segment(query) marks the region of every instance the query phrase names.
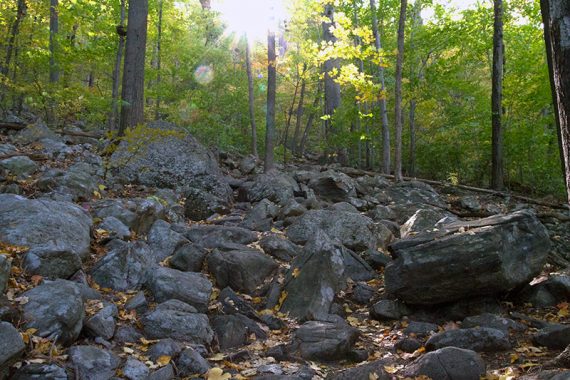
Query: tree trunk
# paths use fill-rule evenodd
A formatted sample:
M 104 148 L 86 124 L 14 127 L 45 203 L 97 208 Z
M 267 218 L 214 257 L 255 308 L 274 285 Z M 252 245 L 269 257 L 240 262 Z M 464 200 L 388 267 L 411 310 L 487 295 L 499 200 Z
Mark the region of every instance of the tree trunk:
M 144 79 L 145 57 L 147 30 L 148 4 L 148 0 L 129 0 L 127 33 L 126 48 L 123 73 L 121 119 L 118 135 L 123 136 L 127 128 L 133 127 L 144 122 Z
M 502 190 L 504 186 L 503 155 L 503 132 L 501 123 L 502 109 L 502 92 L 504 52 L 503 39 L 503 5 L 502 0 L 494 0 L 494 25 L 493 48 L 492 96 L 492 162 L 491 187 L 496 190 Z
M 211 8 L 211 0 L 200 0 L 201 5 L 204 10 L 210 10 Z
M 568 200 L 570 205 L 570 24 L 570 2 L 566 0 L 541 0 L 541 9 L 545 33 L 546 50 L 548 62 L 552 93 L 559 138 L 561 157 Z
M 124 26 L 126 15 L 126 8 L 125 4 L 126 0 L 121 0 L 120 19 L 120 24 L 115 28 L 119 37 L 112 79 L 112 107 L 111 116 L 109 120 L 109 130 L 115 130 L 118 128 L 119 106 L 119 94 L 121 71 L 121 66 L 125 43 L 126 31 Z
M 410 145 L 409 150 L 410 148 L 409 155 L 409 171 L 408 175 L 411 177 L 415 177 L 416 173 L 416 130 L 415 117 L 416 105 L 417 103 L 415 99 L 411 99 L 410 102 L 409 120 L 410 132 Z
M 328 115 L 325 121 L 325 132 L 328 138 L 329 137 L 334 134 L 333 129 L 332 118 L 341 101 L 341 93 L 340 84 L 336 83 L 331 73 L 332 72 L 340 69 L 340 59 L 328 59 L 324 64 L 325 105 L 325 115 Z M 325 6 L 325 16 L 327 20 L 322 23 L 324 41 L 327 43 L 335 43 L 337 39 L 330 30 L 335 25 L 334 18 L 334 6 L 330 4 Z
M 305 62 L 303 65 L 303 70 L 301 80 L 301 84 L 300 97 L 296 112 L 296 123 L 292 145 L 293 154 L 296 155 L 299 151 L 299 145 L 300 141 L 299 140 L 301 136 L 301 130 L 302 116 L 304 112 L 304 102 L 306 86 L 306 81 L 305 76 L 307 69 L 307 65 Z
M 246 53 L 245 55 L 246 65 L 246 70 L 248 81 L 248 96 L 249 112 L 251 128 L 251 144 L 252 154 L 256 157 L 258 157 L 257 142 L 257 129 L 255 119 L 254 94 L 254 85 L 251 62 L 251 53 L 249 44 L 249 40 L 245 34 Z
M 163 8 L 163 0 L 160 0 L 159 3 L 158 15 L 157 34 L 156 57 L 156 65 L 157 75 L 155 84 L 157 88 L 156 100 L 155 109 L 155 120 L 160 120 L 160 105 L 161 99 L 160 90 L 161 82 L 161 48 L 162 30 Z
M 51 83 L 59 82 L 59 70 L 57 66 L 56 58 L 55 56 L 57 48 L 57 44 L 56 37 L 59 30 L 58 4 L 58 0 L 50 0 L 50 24 L 49 47 L 50 56 L 49 63 L 49 79 Z
M 264 168 L 264 172 L 270 171 L 274 166 L 274 150 L 275 128 L 275 117 L 276 95 L 276 47 L 275 34 L 273 31 L 269 31 L 268 36 L 268 62 L 267 66 L 268 70 L 267 101 L 266 126 L 265 157 Z
M 313 125 L 315 115 L 321 99 L 321 95 L 322 87 L 320 82 L 319 82 L 316 95 L 313 103 L 311 112 L 307 120 L 306 126 L 301 141 L 299 149 L 299 156 L 303 157 L 305 153 L 306 144 L 311 129 Z
M 401 102 L 402 104 L 402 79 L 404 50 L 404 39 L 406 15 L 407 0 L 401 0 L 401 5 L 397 38 L 398 52 L 395 73 L 395 174 L 395 179 L 398 183 L 403 180 L 402 171 L 402 132 L 403 116 Z
M 382 65 L 379 65 L 378 70 L 378 75 L 381 86 L 381 89 L 383 93 L 379 103 L 380 103 L 380 111 L 382 123 L 383 156 L 382 172 L 385 174 L 389 174 L 391 165 L 390 136 L 386 99 L 384 95 L 385 87 L 384 69 Z M 370 4 L 372 16 L 372 22 L 373 32 L 375 39 L 375 47 L 377 52 L 380 52 L 381 48 L 381 43 L 378 25 L 375 0 L 370 0 Z
M 11 27 L 8 41 L 6 49 L 6 54 L 4 66 L 0 67 L 0 73 L 7 76 L 8 74 L 13 51 L 15 46 L 15 41 L 19 33 L 19 27 L 27 12 L 27 6 L 25 0 L 18 0 L 17 7 L 17 13 L 14 22 Z

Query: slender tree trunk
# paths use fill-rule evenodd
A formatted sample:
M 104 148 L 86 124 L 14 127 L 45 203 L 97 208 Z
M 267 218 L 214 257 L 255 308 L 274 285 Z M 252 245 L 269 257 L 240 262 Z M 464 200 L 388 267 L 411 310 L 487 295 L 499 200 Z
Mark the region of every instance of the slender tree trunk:
M 126 30 L 124 26 L 126 15 L 126 6 L 125 4 L 126 0 L 121 0 L 120 19 L 120 24 L 115 28 L 119 37 L 115 60 L 114 68 L 112 78 L 112 107 L 111 116 L 109 120 L 109 130 L 115 130 L 118 128 L 119 108 L 119 94 L 121 71 L 121 65 L 125 44 Z
M 292 146 L 293 154 L 297 155 L 299 151 L 299 145 L 300 141 L 299 140 L 301 136 L 301 128 L 302 118 L 304 111 L 304 102 L 306 87 L 306 81 L 305 76 L 307 68 L 307 64 L 305 62 L 303 65 L 303 70 L 301 80 L 301 84 L 300 97 L 296 112 L 296 123 L 293 140 Z
M 123 74 L 121 120 L 118 135 L 123 136 L 126 129 L 133 127 L 144 122 L 144 76 L 147 29 L 148 5 L 148 0 L 129 0 L 127 35 Z
M 313 125 L 315 115 L 321 99 L 321 95 L 322 89 L 321 82 L 319 82 L 316 95 L 312 105 L 311 112 L 307 120 L 306 126 L 301 141 L 299 149 L 299 156 L 303 157 L 305 153 L 306 144 L 311 129 Z
M 160 116 L 161 88 L 161 50 L 162 30 L 163 8 L 163 0 L 159 0 L 158 19 L 157 30 L 156 61 L 156 65 L 157 75 L 155 84 L 157 88 L 156 102 L 155 107 L 155 120 L 159 120 Z
M 496 190 L 502 190 L 504 186 L 503 151 L 503 133 L 501 121 L 502 111 L 502 97 L 503 75 L 504 52 L 503 37 L 503 4 L 502 0 L 494 0 L 494 25 L 493 48 L 492 96 L 492 162 L 491 187 Z
M 275 117 L 276 95 L 276 47 L 275 34 L 273 31 L 269 31 L 268 36 L 268 62 L 267 66 L 268 70 L 267 101 L 266 126 L 265 158 L 264 167 L 264 172 L 267 172 L 274 168 L 274 150 L 275 128 Z
M 17 37 L 19 33 L 19 28 L 23 19 L 26 15 L 27 11 L 27 6 L 25 0 L 18 0 L 17 7 L 17 12 L 15 20 L 11 26 L 8 41 L 6 48 L 6 55 L 4 65 L 0 69 L 0 73 L 7 76 L 8 74 L 13 51 L 15 46 L 15 42 Z
M 399 21 L 398 33 L 397 37 L 398 51 L 395 74 L 395 180 L 399 182 L 403 180 L 402 171 L 402 126 L 403 122 L 402 103 L 402 77 L 404 53 L 404 39 L 406 15 L 407 0 L 401 0 L 401 5 Z
M 252 71 L 251 58 L 251 54 L 248 37 L 245 34 L 246 55 L 245 53 L 246 66 L 246 70 L 248 81 L 248 98 L 249 112 L 251 128 L 251 144 L 252 154 L 256 157 L 258 157 L 257 142 L 257 129 L 255 119 L 254 88 L 254 84 Z
M 325 132 L 328 138 L 334 134 L 333 128 L 332 118 L 341 101 L 341 92 L 340 85 L 334 81 L 334 77 L 330 74 L 334 71 L 340 69 L 340 60 L 332 58 L 328 60 L 324 63 L 324 71 L 325 77 L 324 81 L 325 93 L 325 115 L 329 116 L 325 121 Z M 325 17 L 327 20 L 322 23 L 324 41 L 327 43 L 335 43 L 337 39 L 330 30 L 335 25 L 334 16 L 334 6 L 330 4 L 325 6 Z
M 420 57 L 415 53 L 415 34 L 418 28 L 423 25 L 423 21 L 421 17 L 422 4 L 422 0 L 416 0 L 414 4 L 412 12 L 413 16 L 410 38 L 410 53 L 416 58 L 409 61 L 413 62 L 410 68 L 410 90 L 412 98 L 410 99 L 409 120 L 410 135 L 409 148 L 409 164 L 408 168 L 410 177 L 415 177 L 416 173 L 416 121 L 415 117 L 416 113 L 417 101 L 415 97 L 415 84 L 420 82 L 423 76 L 422 72 L 423 68 Z
M 570 205 L 570 24 L 570 2 L 566 0 L 541 0 L 541 9 L 545 33 L 546 50 L 549 68 L 551 86 L 559 139 L 560 151 L 568 200 Z
M 55 55 L 56 55 L 57 45 L 56 39 L 59 29 L 58 4 L 58 0 L 50 0 L 50 24 L 49 47 L 50 56 L 49 63 L 49 79 L 51 83 L 59 82 L 59 76 L 60 74 Z
M 211 8 L 211 0 L 200 0 L 201 5 L 204 10 L 210 10 Z

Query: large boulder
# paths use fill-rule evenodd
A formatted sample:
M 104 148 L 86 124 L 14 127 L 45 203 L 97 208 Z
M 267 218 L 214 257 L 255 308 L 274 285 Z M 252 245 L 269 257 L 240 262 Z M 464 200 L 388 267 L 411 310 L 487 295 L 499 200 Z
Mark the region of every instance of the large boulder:
M 183 235 L 172 230 L 169 223 L 163 220 L 157 220 L 152 226 L 148 234 L 148 238 L 147 239 L 150 246 L 153 251 L 156 261 L 161 261 L 174 253 L 177 248 L 189 242 Z
M 94 217 L 102 220 L 109 217 L 114 217 L 119 220 L 132 230 L 139 234 L 147 234 L 150 229 L 156 220 L 165 218 L 165 208 L 160 201 L 154 198 L 142 199 L 144 198 L 133 198 L 131 199 L 107 199 L 98 201 L 91 204 L 91 211 Z
M 20 358 L 26 347 L 20 334 L 16 328 L 11 324 L 7 322 L 0 322 L 0 378 L 4 378 L 5 374 L 2 372 Z
M 417 181 L 401 182 L 387 188 L 378 194 L 378 198 L 383 203 L 389 205 L 394 214 L 396 220 L 399 224 L 403 224 L 407 220 L 414 215 L 414 213 L 421 209 L 427 209 L 440 210 L 446 207 L 446 203 L 442 198 L 430 185 Z
M 64 280 L 55 280 L 57 281 L 47 282 L 24 293 L 21 297 L 26 297 L 28 301 L 23 307 L 25 326 L 26 329 L 33 328 L 37 329 L 36 335 L 55 340 L 64 345 L 70 345 L 76 340 L 80 333 L 83 326 L 84 312 L 84 306 L 80 290 L 77 284 Z
M 66 170 L 58 169 L 51 169 L 42 174 L 37 184 L 40 189 L 46 192 L 53 191 L 62 195 L 67 195 L 74 200 L 89 200 L 98 189 L 98 185 L 102 179 L 97 177 L 98 167 L 84 162 L 80 162 L 75 164 Z
M 7 288 L 7 286 L 11 270 L 11 260 L 6 257 L 7 256 L 1 255 L 0 256 L 0 294 L 3 294 Z
M 356 197 L 356 185 L 353 179 L 341 172 L 336 172 L 332 170 L 328 170 L 317 174 L 309 180 L 308 185 L 313 190 L 318 197 L 324 200 L 334 202 L 348 201 L 351 197 Z
M 509 341 L 508 334 L 503 331 L 492 328 L 481 327 L 483 328 L 472 328 L 449 330 L 433 335 L 427 342 L 425 347 L 429 350 L 436 350 L 441 348 L 450 346 L 472 350 L 478 352 L 491 352 L 502 351 L 510 349 L 511 345 Z
M 254 232 L 240 227 L 217 225 L 194 225 L 189 228 L 184 227 L 176 230 L 176 231 L 180 232 L 191 241 L 205 248 L 222 248 L 231 243 L 242 244 L 247 245 L 257 240 L 257 234 Z
M 295 192 L 299 190 L 299 186 L 293 177 L 285 173 L 273 170 L 266 173 L 258 175 L 254 180 L 253 184 L 247 188 L 247 199 L 251 202 L 258 202 L 266 198 L 272 202 L 284 205 L 294 197 Z
M 486 364 L 476 352 L 470 350 L 453 347 L 447 347 L 426 354 L 415 361 L 405 369 L 404 376 L 417 377 L 423 375 L 432 379 L 445 380 L 477 380 L 486 374 Z
M 471 222 L 456 222 L 446 225 L 442 231 L 422 234 L 415 237 L 401 240 L 390 246 L 394 260 L 385 267 L 385 283 L 387 292 L 410 304 L 429 304 L 449 302 L 468 297 L 503 293 L 528 282 L 541 271 L 550 247 L 549 235 L 545 228 L 531 211 L 518 211 L 509 215 L 495 216 Z M 429 283 L 429 292 L 425 287 Z
M 332 210 L 310 210 L 300 217 L 292 224 L 288 228 L 286 233 L 288 237 L 293 243 L 300 244 L 305 244 L 310 238 L 314 236 L 317 230 L 322 230 L 330 237 L 336 239 L 345 246 L 356 251 L 363 251 L 367 249 L 375 249 L 378 241 L 377 231 L 377 227 L 371 219 L 358 213 Z
M 23 265 L 27 272 L 53 278 L 61 277 L 66 278 L 70 276 L 81 267 L 81 260 L 87 257 L 90 251 L 90 230 L 93 223 L 86 211 L 71 203 L 39 199 L 30 200 L 20 196 L 8 194 L 0 194 L 0 241 L 13 245 L 30 247 L 29 251 L 24 259 Z
M 7 170 L 11 174 L 15 176 L 19 179 L 24 179 L 28 177 L 32 174 L 37 170 L 38 166 L 33 160 L 26 156 L 16 156 L 14 157 L 8 158 L 0 161 L 0 168 Z
M 87 380 L 106 380 L 113 377 L 116 369 L 120 363 L 120 359 L 114 353 L 92 346 L 85 346 L 74 346 L 69 351 L 69 357 L 72 364 L 76 371 L 76 378 Z

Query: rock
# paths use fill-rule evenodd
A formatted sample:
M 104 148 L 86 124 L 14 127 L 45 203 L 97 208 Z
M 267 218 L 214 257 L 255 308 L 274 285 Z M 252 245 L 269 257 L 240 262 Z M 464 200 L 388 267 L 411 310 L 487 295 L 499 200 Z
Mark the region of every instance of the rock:
M 349 369 L 343 370 L 327 375 L 326 380 L 369 380 L 373 379 L 378 380 L 390 380 L 393 378 L 385 371 L 384 367 L 388 365 L 387 361 L 381 360 L 360 365 Z
M 74 204 L 40 199 L 30 200 L 20 196 L 0 193 L 0 241 L 13 245 L 30 247 L 30 257 L 25 258 L 25 268 L 31 274 L 40 274 L 46 277 L 68 277 L 80 268 L 80 260 L 89 256 L 90 248 L 90 239 L 91 219 L 86 212 Z M 53 254 L 54 262 L 50 262 Z
M 170 229 L 170 224 L 163 220 L 156 220 L 149 231 L 147 241 L 154 254 L 156 262 L 159 262 L 172 255 L 177 248 L 189 242 L 183 235 Z
M 26 346 L 18 330 L 11 324 L 7 322 L 0 322 L 0 378 L 4 378 L 5 375 L 4 370 L 9 368 L 13 364 L 21 357 L 25 350 Z
M 152 345 L 149 349 L 147 353 L 150 359 L 155 362 L 162 356 L 168 356 L 172 358 L 176 357 L 183 349 L 182 345 L 172 339 L 168 338 L 167 339 L 163 339 L 156 343 Z
M 291 199 L 282 207 L 279 213 L 279 218 L 283 220 L 293 217 L 301 216 L 307 211 L 306 207 L 302 205 L 295 200 Z
M 367 213 L 367 217 L 368 216 L 376 222 L 379 222 L 383 220 L 394 220 L 396 219 L 396 215 L 392 209 L 387 206 L 382 205 L 378 205 L 372 210 Z
M 112 338 L 115 332 L 116 323 L 115 319 L 118 315 L 118 311 L 117 307 L 113 304 L 109 304 L 102 309 L 98 312 L 85 323 L 85 327 L 90 335 L 108 340 Z
M 170 266 L 181 271 L 198 272 L 202 270 L 205 258 L 207 254 L 206 250 L 199 246 L 193 243 L 188 243 L 178 247 L 169 261 Z
M 446 207 L 446 204 L 440 195 L 429 185 L 419 181 L 407 181 L 394 184 L 393 186 L 388 187 L 378 194 L 383 198 L 381 203 L 393 205 L 389 206 L 395 215 L 395 221 L 402 224 L 412 216 L 417 210 L 430 208 L 439 210 Z
M 0 294 L 0 321 L 5 321 L 10 322 L 15 324 L 20 322 L 21 318 L 20 316 L 20 312 L 19 308 L 12 304 L 4 294 Z
M 276 259 L 288 262 L 298 255 L 301 250 L 301 248 L 290 241 L 284 237 L 276 234 L 271 234 L 263 237 L 259 242 L 260 247 L 262 248 L 265 253 L 276 258 Z
M 255 309 L 241 297 L 236 293 L 229 287 L 225 287 L 220 293 L 218 299 L 221 304 L 222 308 L 222 312 L 229 315 L 234 314 L 241 314 L 251 319 L 258 320 L 259 316 Z
M 307 360 L 314 360 L 329 361 L 345 359 L 350 353 L 359 335 L 359 331 L 349 325 L 340 318 L 329 321 L 312 321 L 306 322 L 297 329 L 294 333 L 292 346 L 294 350 L 298 352 L 301 357 Z
M 128 310 L 135 310 L 140 315 L 144 313 L 148 308 L 148 303 L 145 295 L 144 292 L 140 291 L 137 293 L 128 300 L 125 304 L 125 309 Z
M 68 380 L 68 375 L 64 368 L 60 367 L 55 364 L 37 364 L 33 363 L 22 367 L 13 375 L 12 379 L 15 380 Z
M 14 136 L 13 140 L 18 143 L 25 145 L 45 139 L 62 142 L 61 137 L 54 132 L 49 129 L 43 122 L 39 122 L 35 124 L 29 125 L 24 129 L 20 131 Z
M 298 256 L 292 264 L 284 284 L 284 291 L 288 293 L 281 307 L 281 312 L 288 313 L 292 316 L 304 320 L 316 319 L 329 314 L 335 294 L 344 288 L 346 284 L 346 278 L 343 254 L 343 247 L 335 243 L 323 232 L 317 231 L 313 239 L 306 244 L 302 254 Z
M 492 352 L 509 350 L 511 347 L 507 334 L 499 330 L 491 328 L 468 328 L 466 329 L 460 329 L 444 331 L 433 336 L 427 341 L 426 346 L 427 350 L 436 350 L 440 348 L 451 346 L 461 348 L 472 350 L 478 352 Z
M 146 243 L 140 241 L 130 242 L 123 242 L 117 240 L 108 253 L 95 264 L 91 272 L 93 279 L 100 286 L 118 291 L 137 290 L 147 281 L 148 275 L 154 262 L 153 256 L 152 252 Z
M 522 290 L 519 296 L 522 301 L 530 303 L 536 307 L 544 307 L 555 306 L 560 303 L 566 301 L 570 296 L 570 276 L 563 274 L 551 274 L 548 279 L 545 280 L 527 287 Z
M 136 233 L 143 235 L 147 234 L 154 222 L 159 219 L 163 219 L 165 215 L 165 208 L 158 200 L 151 198 L 148 199 L 136 198 L 130 199 L 107 199 L 98 201 L 91 204 L 91 212 L 95 218 L 104 219 L 108 217 L 115 217 Z
M 175 377 L 174 369 L 172 365 L 170 364 L 169 364 L 155 371 L 149 376 L 147 380 L 167 380 L 174 379 Z
M 285 204 L 290 200 L 294 198 L 294 193 L 300 188 L 294 178 L 285 173 L 273 170 L 259 175 L 254 179 L 254 183 L 247 190 L 247 199 L 251 202 L 258 202 L 266 198 L 271 201 L 283 205 Z
M 178 231 L 191 241 L 205 248 L 219 248 L 228 243 L 235 243 L 245 245 L 249 244 L 257 240 L 257 235 L 256 233 L 240 227 L 212 225 L 197 225 Z
M 221 350 L 243 346 L 248 343 L 248 339 L 251 334 L 255 334 L 258 339 L 266 339 L 266 335 L 260 327 L 252 320 L 240 314 L 233 315 L 219 315 L 211 317 L 211 324 L 213 329 L 216 334 Z
M 405 369 L 404 376 L 413 377 L 424 375 L 432 379 L 445 380 L 477 380 L 486 374 L 486 365 L 480 356 L 475 352 L 470 350 L 453 347 L 446 347 L 433 352 L 430 352 L 417 359 Z
M 407 220 L 405 224 L 401 226 L 400 230 L 400 234 L 401 238 L 405 238 L 416 234 L 421 232 L 432 231 L 435 227 L 438 222 L 443 218 L 452 216 L 452 214 L 446 212 L 433 210 L 434 209 L 421 209 L 416 211 L 411 218 Z
M 332 202 L 337 202 L 346 201 L 350 198 L 356 196 L 356 184 L 350 177 L 343 173 L 330 170 L 318 174 L 309 180 L 308 185 L 321 199 Z
M 114 342 L 121 344 L 128 343 L 138 343 L 143 336 L 138 330 L 131 326 L 121 326 L 117 328 L 117 329 L 113 338 Z
M 240 160 L 239 164 L 239 168 L 242 174 L 246 175 L 250 174 L 256 169 L 258 158 L 252 155 L 247 155 Z
M 145 315 L 141 320 L 146 336 L 152 339 L 159 339 L 170 338 L 181 341 L 209 345 L 212 341 L 214 334 L 209 324 L 208 317 L 204 314 L 193 312 L 189 309 L 175 308 L 170 308 L 167 302 L 157 306 L 155 310 Z
M 205 220 L 215 214 L 228 214 L 230 205 L 229 200 L 221 198 L 202 189 L 193 188 L 186 191 L 187 197 L 185 203 L 184 215 L 189 219 L 195 221 Z
M 518 331 L 522 331 L 526 330 L 526 326 L 511 319 L 505 318 L 500 317 L 500 316 L 488 313 L 468 317 L 463 320 L 462 325 L 463 328 L 480 327 L 485 327 L 497 329 L 502 331 L 508 334 L 510 330 Z
M 26 321 L 24 325 L 25 329 L 33 328 L 37 329 L 35 335 L 55 340 L 64 345 L 70 345 L 76 340 L 80 333 L 83 326 L 84 310 L 83 302 L 79 288 L 75 283 L 63 280 L 57 280 L 44 283 L 22 294 L 22 296 L 27 298 L 28 302 L 23 305 L 24 319 Z
M 367 217 L 356 213 L 350 212 L 323 210 L 310 210 L 289 226 L 286 233 L 288 237 L 293 243 L 304 245 L 309 239 L 315 235 L 317 230 L 321 230 L 331 237 L 337 240 L 348 248 L 357 251 L 363 251 L 367 249 L 375 249 L 377 244 L 376 227 L 373 221 Z
M 86 201 L 90 200 L 93 196 L 95 191 L 99 191 L 98 186 L 102 180 L 97 175 L 97 168 L 85 162 L 80 162 L 73 165 L 66 170 L 56 169 L 51 169 L 42 174 L 37 183 L 38 188 L 46 193 L 52 191 L 59 194 L 68 195 L 73 201 L 77 201 L 81 200 Z
M 75 376 L 78 378 L 88 380 L 106 380 L 111 378 L 115 375 L 115 371 L 119 364 L 119 358 L 111 352 L 94 347 L 84 345 L 71 347 L 69 351 L 69 357 L 75 371 Z
M 385 267 L 392 259 L 391 257 L 386 254 L 379 252 L 375 250 L 369 250 L 363 255 L 366 261 L 372 268 L 377 270 Z
M 107 217 L 98 225 L 98 229 L 104 230 L 108 232 L 111 239 L 115 238 L 125 240 L 131 238 L 131 232 L 129 228 L 125 224 L 115 217 L 111 216 L 112 217 Z
M 519 211 L 509 215 L 492 217 L 471 222 L 457 222 L 446 225 L 444 231 L 419 235 L 413 238 L 403 239 L 390 246 L 394 259 L 385 269 L 385 282 L 387 292 L 411 304 L 433 304 L 453 301 L 469 296 L 499 294 L 503 293 L 528 282 L 541 271 L 550 247 L 550 241 L 547 231 L 534 214 L 529 211 Z M 425 290 L 425 284 L 430 284 L 429 292 Z
M 356 207 L 349 203 L 345 202 L 340 202 L 332 205 L 327 208 L 327 210 L 345 212 L 359 213 L 358 209 Z
M 369 313 L 371 318 L 381 321 L 392 320 L 397 320 L 410 313 L 408 309 L 405 305 L 398 301 L 385 299 L 379 301 L 371 306 Z
M 563 349 L 567 347 L 570 343 L 570 326 L 558 324 L 554 324 L 544 328 L 539 331 L 534 335 L 533 340 L 537 345 L 544 346 L 550 349 Z
M 177 368 L 179 372 L 179 375 L 185 377 L 193 375 L 202 375 L 206 373 L 210 368 L 208 361 L 201 356 L 200 353 L 192 348 L 186 348 L 180 355 L 177 361 Z
M 409 338 L 406 338 L 399 340 L 394 346 L 395 349 L 403 352 L 409 353 L 412 353 L 421 348 L 422 344 L 418 340 Z
M 249 293 L 253 292 L 256 288 L 264 283 L 265 279 L 277 269 L 278 265 L 273 259 L 259 251 L 254 249 L 246 249 L 223 252 L 216 249 L 207 258 L 208 268 L 215 278 L 217 286 L 222 287 L 230 286 L 232 289 Z
M 242 227 L 250 230 L 261 231 L 266 231 L 270 230 L 273 218 L 277 215 L 278 211 L 278 207 L 272 202 L 266 199 L 264 199 L 258 203 L 249 211 L 240 225 Z
M 477 198 L 478 197 L 470 196 L 466 196 L 461 198 L 460 202 L 460 206 L 464 209 L 473 212 L 477 212 L 481 211 L 482 207 L 481 203 L 480 202 Z
M 164 302 L 171 299 L 179 300 L 193 306 L 200 312 L 206 312 L 212 290 L 212 284 L 204 275 L 190 272 L 184 272 L 173 269 L 162 267 L 156 267 L 149 276 L 147 286 L 154 298 L 156 302 Z
M 11 260 L 9 260 L 7 256 L 1 255 L 0 256 L 0 294 L 2 294 L 6 291 L 8 282 L 11 272 Z
M 372 299 L 376 292 L 376 290 L 364 282 L 358 282 L 354 287 L 351 299 L 355 302 L 359 304 L 367 304 Z
M 38 167 L 36 163 L 27 156 L 15 156 L 0 161 L 0 167 L 6 170 L 13 175 L 17 177 L 17 179 L 24 179 L 28 177 L 36 171 Z
M 438 331 L 438 325 L 433 323 L 423 322 L 412 321 L 408 325 L 404 330 L 405 334 L 421 337 L 429 336 L 431 334 Z
M 130 380 L 146 380 L 150 372 L 149 368 L 142 362 L 131 357 L 129 357 L 123 367 L 123 373 L 124 377 Z
M 18 152 L 18 150 L 15 145 L 9 144 L 0 144 L 0 155 L 5 155 Z

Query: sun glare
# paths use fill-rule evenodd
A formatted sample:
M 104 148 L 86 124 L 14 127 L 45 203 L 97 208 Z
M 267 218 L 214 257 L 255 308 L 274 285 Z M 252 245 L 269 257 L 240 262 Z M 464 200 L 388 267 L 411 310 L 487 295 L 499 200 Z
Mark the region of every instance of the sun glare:
M 234 32 L 240 35 L 246 34 L 251 41 L 260 41 L 265 40 L 269 29 L 275 30 L 281 21 L 285 20 L 287 16 L 284 0 L 214 0 L 212 3 L 212 8 L 220 13 L 230 32 Z

